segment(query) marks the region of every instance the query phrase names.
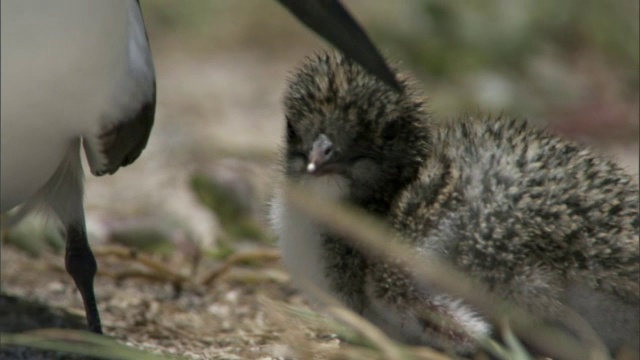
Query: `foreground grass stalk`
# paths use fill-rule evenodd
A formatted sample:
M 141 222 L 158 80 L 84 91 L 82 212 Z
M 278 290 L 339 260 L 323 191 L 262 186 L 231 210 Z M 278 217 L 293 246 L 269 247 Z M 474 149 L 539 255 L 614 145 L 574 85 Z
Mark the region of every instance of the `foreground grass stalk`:
M 608 353 L 601 341 L 587 323 L 576 314 L 571 312 L 561 320 L 567 327 L 575 331 L 581 339 L 581 343 L 558 328 L 542 324 L 527 312 L 481 289 L 466 276 L 447 263 L 435 258 L 426 259 L 417 256 L 406 248 L 390 240 L 398 237 L 378 220 L 371 217 L 358 210 L 311 197 L 295 186 L 289 184 L 286 194 L 288 201 L 299 210 L 306 213 L 355 244 L 377 256 L 390 257 L 412 265 L 417 278 L 428 286 L 464 299 L 489 317 L 498 329 L 503 321 L 507 321 L 514 333 L 520 338 L 558 359 L 577 360 L 589 359 L 594 360 L 609 359 Z

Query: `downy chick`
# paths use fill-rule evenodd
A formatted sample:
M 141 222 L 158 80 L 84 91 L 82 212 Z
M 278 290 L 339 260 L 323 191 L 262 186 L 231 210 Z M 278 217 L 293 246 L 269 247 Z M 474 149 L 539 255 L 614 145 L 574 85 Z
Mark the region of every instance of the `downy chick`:
M 562 306 L 568 306 L 586 318 L 612 352 L 624 345 L 637 346 L 639 334 L 639 251 L 638 184 L 614 163 L 599 157 L 582 146 L 539 130 L 518 119 L 465 117 L 446 123 L 435 121 L 425 111 L 423 102 L 405 78 L 400 80 L 403 92 L 398 94 L 339 53 L 332 52 L 313 55 L 293 74 L 284 98 L 286 129 L 282 171 L 285 179 L 303 186 L 312 194 L 358 206 L 387 223 L 419 254 L 441 257 L 474 278 L 480 286 L 552 322 L 561 316 Z M 463 354 L 475 350 L 473 336 L 490 335 L 494 331 L 482 315 L 462 300 L 420 285 L 403 266 L 388 259 L 373 258 L 290 206 L 280 192 L 276 194 L 271 209 L 272 224 L 282 246 L 283 260 L 297 285 L 303 288 L 306 281 L 330 293 L 386 331 L 388 335 L 407 343 L 452 348 Z M 423 317 L 425 310 L 440 314 L 450 325 Z

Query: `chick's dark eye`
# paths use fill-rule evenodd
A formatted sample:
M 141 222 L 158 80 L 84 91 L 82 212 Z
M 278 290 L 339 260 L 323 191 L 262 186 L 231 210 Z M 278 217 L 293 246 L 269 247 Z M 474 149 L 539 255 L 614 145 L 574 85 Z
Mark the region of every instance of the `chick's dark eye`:
M 391 121 L 385 125 L 382 132 L 382 136 L 385 141 L 390 141 L 396 138 L 399 133 L 400 128 L 400 124 L 399 121 Z

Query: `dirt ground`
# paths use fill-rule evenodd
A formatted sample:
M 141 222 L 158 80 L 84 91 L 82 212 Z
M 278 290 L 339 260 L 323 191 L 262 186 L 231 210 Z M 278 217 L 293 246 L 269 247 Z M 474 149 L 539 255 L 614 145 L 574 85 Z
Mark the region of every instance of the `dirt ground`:
M 131 266 L 131 261 L 98 256 L 101 269 L 95 284 L 105 333 L 137 348 L 195 359 L 282 359 L 293 352 L 285 343 L 287 329 L 269 312 L 274 310 L 269 304 L 280 302 L 304 306 L 302 298 L 287 284 L 287 276 L 278 265 L 263 266 L 259 269 L 235 269 L 209 286 L 187 286 L 178 292 L 171 284 L 143 279 L 118 280 L 104 274 L 108 268 L 126 268 Z M 85 326 L 81 298 L 63 268 L 63 257 L 57 254 L 46 254 L 36 260 L 11 246 L 4 246 L 3 251 L 2 294 L 0 298 L 0 331 L 12 332 L 53 327 L 81 329 Z M 29 351 L 13 348 L 0 349 L 0 358 L 36 359 L 67 358 L 52 352 Z M 331 345 L 322 334 L 309 331 L 307 339 Z

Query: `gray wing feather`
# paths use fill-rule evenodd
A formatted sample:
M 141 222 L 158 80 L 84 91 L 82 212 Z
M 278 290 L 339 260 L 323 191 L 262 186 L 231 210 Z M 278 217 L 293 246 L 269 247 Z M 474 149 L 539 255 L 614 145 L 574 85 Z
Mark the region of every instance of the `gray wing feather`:
M 129 28 L 127 49 L 128 55 L 128 65 L 119 87 L 115 91 L 112 108 L 107 111 L 103 117 L 100 128 L 95 136 L 85 137 L 84 145 L 92 173 L 96 175 L 113 174 L 122 166 L 127 166 L 137 159 L 147 144 L 154 121 L 156 104 L 156 90 L 155 73 L 150 49 L 140 6 L 138 1 L 131 1 L 129 8 Z
M 336 0 L 309 0 L 305 1 L 295 0 L 277 0 L 304 24 L 338 48 L 343 53 L 357 62 L 369 72 L 377 77 L 396 90 L 401 92 L 401 87 L 393 73 L 387 65 L 382 56 L 361 27 L 340 3 Z

